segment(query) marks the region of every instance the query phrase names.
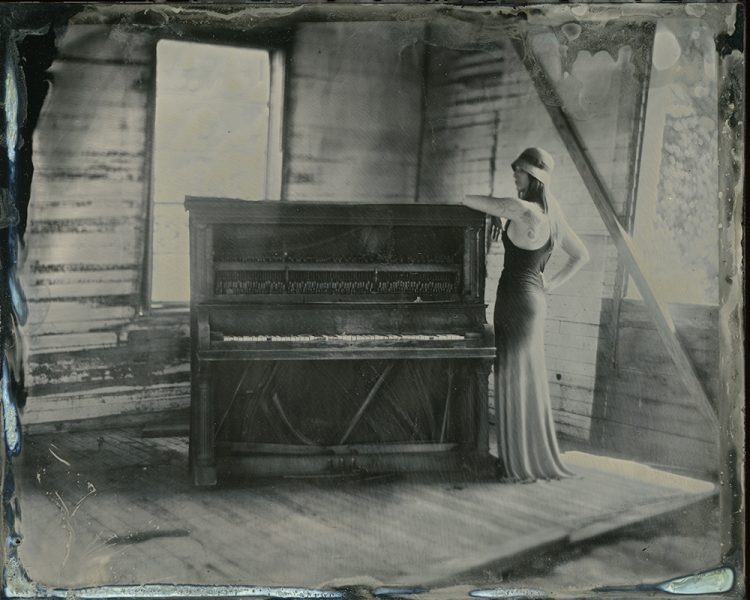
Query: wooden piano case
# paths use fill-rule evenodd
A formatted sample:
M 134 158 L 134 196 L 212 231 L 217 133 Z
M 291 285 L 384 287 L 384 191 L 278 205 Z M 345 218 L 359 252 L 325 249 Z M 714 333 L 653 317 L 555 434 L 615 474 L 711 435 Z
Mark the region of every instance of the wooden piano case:
M 484 314 L 485 217 L 461 206 L 274 202 L 188 197 L 186 201 L 190 223 L 192 382 L 190 446 L 190 466 L 195 485 L 212 485 L 221 476 L 340 473 L 456 469 L 485 474 L 492 471 L 487 420 L 488 378 L 494 355 L 494 340 Z

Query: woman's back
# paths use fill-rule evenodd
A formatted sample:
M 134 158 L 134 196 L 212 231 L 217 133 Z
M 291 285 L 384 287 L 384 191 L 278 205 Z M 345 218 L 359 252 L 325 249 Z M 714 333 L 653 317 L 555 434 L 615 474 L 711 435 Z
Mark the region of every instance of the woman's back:
M 509 220 L 502 232 L 502 240 L 504 248 L 504 265 L 499 284 L 504 292 L 517 292 L 543 290 L 542 272 L 553 250 L 553 241 L 551 235 L 543 246 L 534 250 L 530 250 L 518 247 L 511 239 L 508 233 Z

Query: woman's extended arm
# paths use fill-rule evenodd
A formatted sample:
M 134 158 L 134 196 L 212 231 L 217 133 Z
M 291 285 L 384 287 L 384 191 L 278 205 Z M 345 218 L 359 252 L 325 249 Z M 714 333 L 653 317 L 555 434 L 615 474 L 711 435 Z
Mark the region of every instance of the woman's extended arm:
M 468 207 L 493 216 L 505 218 L 513 220 L 520 220 L 537 214 L 537 211 L 532 210 L 532 205 L 517 198 L 509 197 L 500 197 L 473 195 L 466 195 L 462 201 L 462 204 Z
M 559 223 L 560 231 L 561 247 L 569 256 L 568 260 L 562 268 L 554 275 L 550 278 L 545 280 L 544 286 L 545 290 L 552 290 L 560 286 L 566 282 L 588 262 L 590 257 L 586 247 L 564 218 L 561 218 Z
M 492 216 L 509 219 L 528 229 L 529 237 L 535 237 L 541 225 L 544 221 L 544 214 L 534 205 L 514 197 L 500 197 L 473 195 L 466 195 L 462 201 L 463 205 Z

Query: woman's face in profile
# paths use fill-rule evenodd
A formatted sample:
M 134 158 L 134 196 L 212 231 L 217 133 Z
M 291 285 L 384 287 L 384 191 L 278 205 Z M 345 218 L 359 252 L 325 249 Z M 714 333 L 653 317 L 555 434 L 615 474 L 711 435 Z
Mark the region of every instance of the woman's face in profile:
M 513 175 L 515 184 L 519 197 L 523 198 L 529 184 L 529 175 L 524 171 L 518 168 L 513 168 Z

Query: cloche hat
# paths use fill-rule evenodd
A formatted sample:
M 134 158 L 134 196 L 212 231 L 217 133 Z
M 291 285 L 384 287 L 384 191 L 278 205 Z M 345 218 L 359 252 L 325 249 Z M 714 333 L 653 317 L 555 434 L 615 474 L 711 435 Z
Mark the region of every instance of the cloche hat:
M 550 184 L 551 173 L 554 168 L 554 160 L 550 154 L 542 148 L 536 147 L 531 147 L 524 150 L 511 165 L 513 169 L 519 168 L 540 181 L 546 186 Z

